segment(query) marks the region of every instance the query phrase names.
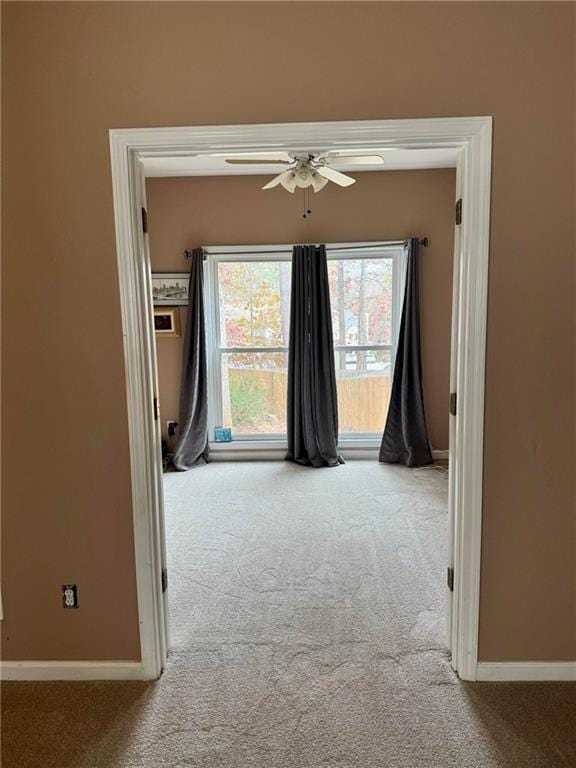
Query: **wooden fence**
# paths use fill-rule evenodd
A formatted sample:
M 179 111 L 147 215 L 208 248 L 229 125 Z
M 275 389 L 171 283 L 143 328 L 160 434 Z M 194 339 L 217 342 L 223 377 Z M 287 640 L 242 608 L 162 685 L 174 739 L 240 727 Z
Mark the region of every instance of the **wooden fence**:
M 383 432 L 390 395 L 390 377 L 382 372 L 337 372 L 337 380 L 339 423 L 339 432 Z M 262 393 L 262 400 L 265 405 L 260 421 L 269 432 L 285 431 L 286 409 L 287 371 L 233 368 L 229 370 L 229 389 L 245 388 L 251 384 Z M 225 414 L 228 409 L 225 404 Z

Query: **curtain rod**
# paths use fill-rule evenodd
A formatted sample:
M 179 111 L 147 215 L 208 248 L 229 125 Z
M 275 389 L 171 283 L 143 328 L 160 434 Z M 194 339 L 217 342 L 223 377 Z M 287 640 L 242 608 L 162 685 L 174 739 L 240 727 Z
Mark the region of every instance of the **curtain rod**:
M 327 246 L 325 250 L 329 251 L 364 250 L 374 248 L 381 248 L 384 246 L 397 246 L 401 245 L 406 246 L 410 240 L 398 240 L 396 241 L 384 241 L 380 243 L 366 245 L 336 246 L 333 247 Z M 217 255 L 219 256 L 247 254 L 252 253 L 273 254 L 292 253 L 292 247 L 287 249 L 266 251 L 240 251 L 236 250 L 224 251 L 219 251 Z M 428 236 L 418 240 L 419 245 L 423 247 L 428 247 L 429 243 Z M 192 252 L 186 249 L 183 254 L 185 258 L 190 258 Z

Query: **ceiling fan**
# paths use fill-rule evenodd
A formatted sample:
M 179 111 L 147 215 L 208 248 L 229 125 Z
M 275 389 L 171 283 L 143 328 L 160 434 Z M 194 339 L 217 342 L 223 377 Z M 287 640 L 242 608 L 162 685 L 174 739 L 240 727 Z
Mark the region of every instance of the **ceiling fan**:
M 354 183 L 355 179 L 331 167 L 335 164 L 358 165 L 380 165 L 384 163 L 383 157 L 379 154 L 366 155 L 358 154 L 347 154 L 343 152 L 307 153 L 269 152 L 271 153 L 249 153 L 226 158 L 226 163 L 232 164 L 259 165 L 282 164 L 289 167 L 263 186 L 264 191 L 281 185 L 288 191 L 292 193 L 298 188 L 304 188 L 312 187 L 314 192 L 318 192 L 330 181 L 342 187 L 347 187 Z

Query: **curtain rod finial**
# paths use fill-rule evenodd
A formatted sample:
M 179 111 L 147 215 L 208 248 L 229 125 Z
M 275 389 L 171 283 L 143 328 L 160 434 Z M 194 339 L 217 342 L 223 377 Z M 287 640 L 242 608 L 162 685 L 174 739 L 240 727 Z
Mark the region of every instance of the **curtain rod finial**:
M 419 245 L 423 247 L 428 247 L 429 243 L 429 241 L 428 237 L 425 237 L 419 240 Z

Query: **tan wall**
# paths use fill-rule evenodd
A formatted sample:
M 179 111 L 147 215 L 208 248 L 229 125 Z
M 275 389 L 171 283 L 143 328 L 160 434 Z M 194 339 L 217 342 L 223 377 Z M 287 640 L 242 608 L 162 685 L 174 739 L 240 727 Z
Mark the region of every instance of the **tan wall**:
M 480 654 L 483 659 L 569 659 L 575 655 L 574 446 L 574 6 L 568 3 L 305 3 L 203 4 L 191 3 L 3 3 L 3 354 L 4 388 L 2 578 L 5 618 L 2 624 L 3 651 L 8 659 L 126 659 L 139 657 L 137 628 L 124 376 L 107 129 L 114 127 L 243 123 L 491 114 L 495 118 L 486 398 L 484 504 L 480 631 Z M 79 583 L 81 609 L 67 612 L 61 608 L 59 586 L 68 580 Z
M 223 177 L 149 179 L 147 183 L 151 260 L 154 271 L 181 271 L 189 268 L 181 254 L 196 245 L 331 242 L 404 238 L 413 235 L 430 237 L 430 246 L 422 251 L 420 277 L 422 316 L 422 348 L 425 401 L 430 441 L 436 449 L 448 448 L 448 410 L 454 220 L 455 174 L 453 168 L 422 171 L 358 173 L 356 184 L 346 190 L 330 185 L 312 199 L 312 216 L 302 219 L 302 194 L 290 195 L 280 188 L 267 192 L 261 190 L 265 177 Z M 167 419 L 178 419 L 182 339 L 157 339 L 158 368 L 163 432 Z

